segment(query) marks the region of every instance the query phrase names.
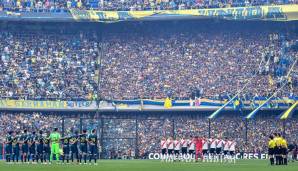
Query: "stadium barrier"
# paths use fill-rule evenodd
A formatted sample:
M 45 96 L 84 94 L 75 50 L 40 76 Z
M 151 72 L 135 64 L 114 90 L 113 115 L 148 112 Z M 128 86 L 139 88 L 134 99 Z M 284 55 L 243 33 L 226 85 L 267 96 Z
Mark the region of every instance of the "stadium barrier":
M 147 110 L 207 110 L 213 110 L 219 108 L 227 102 L 227 99 L 219 100 L 214 100 L 202 98 L 203 99 L 189 100 L 170 100 L 171 105 L 169 106 L 165 105 L 165 99 L 159 100 L 148 100 L 148 99 L 130 100 L 101 101 L 53 101 L 31 100 L 0 100 L 0 109 L 8 109 L 12 110 L 16 109 L 33 110 L 37 109 L 48 110 L 88 110 L 92 111 L 99 110 L 108 110 L 112 111 L 117 110 L 130 110 L 134 111 Z M 226 109 L 229 110 L 252 109 L 257 107 L 265 101 L 263 97 L 259 97 L 252 101 L 243 101 L 236 99 L 234 101 L 227 105 Z M 284 98 L 280 99 L 278 98 L 273 99 L 266 105 L 261 108 L 264 109 L 286 109 L 297 101 L 297 97 L 292 98 Z

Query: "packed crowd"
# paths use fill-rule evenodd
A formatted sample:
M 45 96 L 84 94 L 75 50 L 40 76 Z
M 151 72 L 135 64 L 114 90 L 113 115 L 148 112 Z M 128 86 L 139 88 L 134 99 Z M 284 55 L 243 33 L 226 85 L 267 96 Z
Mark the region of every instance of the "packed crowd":
M 185 115 L 173 116 L 162 114 L 158 117 L 154 116 L 145 118 L 140 118 L 136 127 L 136 119 L 104 119 L 102 123 L 98 122 L 94 127 L 89 128 L 90 124 L 95 123 L 97 119 L 93 119 L 95 122 L 83 121 L 82 129 L 89 129 L 97 128 L 99 136 L 103 138 L 101 146 L 104 157 L 111 158 L 119 158 L 124 155 L 129 156 L 136 155 L 135 148 L 139 148 L 139 155 L 145 157 L 152 152 L 160 152 L 160 141 L 162 137 L 174 137 L 187 139 L 191 136 L 209 137 L 209 121 L 205 118 Z M 283 122 L 272 117 L 262 117 L 247 121 L 247 138 L 246 131 L 245 121 L 238 117 L 225 116 L 225 115 L 210 122 L 210 137 L 224 138 L 226 137 L 237 141 L 237 152 L 245 151 L 246 152 L 266 152 L 267 146 L 268 136 L 275 132 L 285 133 L 285 136 L 290 144 L 298 141 L 298 125 L 297 118 L 286 121 L 285 125 Z M 11 130 L 19 132 L 26 127 L 30 131 L 41 129 L 45 131 L 50 131 L 54 127 L 58 127 L 61 132 L 62 128 L 62 115 L 52 114 L 46 114 L 38 112 L 28 113 L 21 113 L 1 112 L 0 117 L 1 120 L 0 124 L 1 140 L 3 142 L 6 133 Z M 79 118 L 75 117 L 64 121 L 65 126 L 64 130 L 65 136 L 75 130 L 79 130 Z M 103 128 L 100 126 L 104 123 Z M 285 126 L 285 130 L 282 128 Z M 101 127 L 103 130 L 101 133 Z
M 188 30 L 184 32 L 178 32 L 161 28 L 158 33 L 152 30 L 147 33 L 140 32 L 130 33 L 119 33 L 107 34 L 103 44 L 98 35 L 92 32 L 88 34 L 78 33 L 70 34 L 64 33 L 60 34 L 54 33 L 33 32 L 17 33 L 4 30 L 0 32 L 0 93 L 3 98 L 19 99 L 74 100 L 94 100 L 99 96 L 103 100 L 148 98 L 146 99 L 161 99 L 169 96 L 178 99 L 189 99 L 194 90 L 199 89 L 201 96 L 213 98 L 231 95 L 248 83 L 243 95 L 248 100 L 256 96 L 269 96 L 275 90 L 281 86 L 286 79 L 285 76 L 298 53 L 291 51 L 289 47 L 297 40 L 295 35 L 291 35 L 291 40 L 284 40 L 281 35 L 271 32 L 263 31 L 251 32 L 247 31 L 241 32 L 208 30 L 204 31 Z M 291 78 L 291 84 L 283 89 L 277 96 L 282 97 L 288 97 L 298 93 L 298 76 Z M 101 64 L 97 65 L 100 58 Z
M 282 85 L 283 76 L 288 72 L 290 65 L 298 54 L 295 53 L 290 56 L 281 51 L 283 44 L 280 35 L 264 32 L 240 32 L 207 30 L 207 32 L 189 31 L 181 33 L 170 32 L 170 31 L 164 33 L 162 29 L 158 32 L 142 35 L 138 33 L 126 34 L 114 34 L 107 37 L 109 41 L 105 44 L 105 55 L 102 61 L 102 77 L 100 87 L 101 95 L 103 99 L 137 99 L 141 98 L 158 99 L 163 98 L 168 96 L 181 99 L 189 97 L 193 89 L 200 89 L 203 96 L 208 97 L 222 96 L 226 94 L 231 95 L 248 83 L 247 89 L 244 93 L 250 99 L 255 96 L 268 96 L 275 90 Z M 298 87 L 294 86 L 293 89 L 287 89 L 278 96 L 288 96 L 296 92 Z M 293 84 L 297 85 L 297 76 L 291 80 Z M 109 91 L 112 87 L 113 91 Z
M 0 93 L 2 97 L 17 99 L 63 99 L 90 100 L 96 98 L 97 92 L 97 77 L 95 74 L 97 68 L 96 64 L 98 53 L 98 46 L 97 41 L 92 39 L 92 36 L 88 36 L 81 34 L 73 35 L 62 34 L 64 35 L 36 33 L 14 33 L 6 31 L 1 31 L 0 36 L 0 53 L 1 57 L 0 64 Z
M 6 134 L 10 131 L 15 131 L 21 134 L 23 129 L 27 129 L 30 132 L 35 131 L 41 129 L 45 131 L 45 132 L 50 131 L 55 127 L 59 128 L 61 131 L 62 121 L 62 117 L 57 115 L 45 115 L 39 112 L 27 113 L 19 113 L 5 112 L 1 112 L 0 115 L 0 121 L 1 119 L 0 126 L 0 133 L 2 144 L 5 139 Z
M 0 10 L 9 11 L 24 11 L 47 12 L 68 12 L 69 9 L 83 9 L 106 10 L 130 11 L 143 10 L 168 10 L 187 9 L 210 8 L 242 7 L 247 6 L 272 5 L 297 4 L 298 2 L 297 0 L 0 0 Z

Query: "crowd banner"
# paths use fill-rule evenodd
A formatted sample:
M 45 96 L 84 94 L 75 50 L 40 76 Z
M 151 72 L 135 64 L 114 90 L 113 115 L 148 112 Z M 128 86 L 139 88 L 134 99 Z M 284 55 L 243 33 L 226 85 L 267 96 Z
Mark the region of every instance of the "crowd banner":
M 144 20 L 167 19 L 196 18 L 218 18 L 230 20 L 262 20 L 285 21 L 298 20 L 298 7 L 297 3 L 292 5 L 282 5 L 262 6 L 240 7 L 222 8 L 200 9 L 178 10 L 160 10 L 138 11 L 107 11 L 87 10 L 71 9 L 70 11 L 73 18 L 78 21 L 83 21 L 108 22 L 113 22 L 131 20 Z
M 36 110 L 34 109 L 43 110 L 95 110 L 104 110 L 113 111 L 130 110 L 134 111 L 138 110 L 156 110 L 160 111 L 167 110 L 216 110 L 223 106 L 229 99 L 214 100 L 216 99 L 199 98 L 201 99 L 178 100 L 174 99 L 157 99 L 153 100 L 149 99 L 124 100 L 96 101 L 53 101 L 31 100 L 14 100 L 4 99 L 0 100 L 0 109 L 4 110 L 8 109 L 15 110 L 21 109 Z M 274 107 L 268 105 L 263 107 L 264 109 L 268 109 L 272 108 L 287 109 L 296 102 L 296 97 L 292 98 L 287 98 L 271 99 L 271 103 L 273 103 Z M 251 101 L 240 101 L 243 103 L 238 107 L 250 110 L 261 106 L 261 104 L 265 102 L 261 96 L 257 100 Z M 235 110 L 234 103 L 230 103 L 225 106 L 225 110 Z
M 73 17 L 70 12 L 64 11 L 66 12 L 58 12 L 54 10 L 46 11 L 20 11 L 16 12 L 8 11 L 1 11 L 0 9 L 0 22 L 1 20 L 4 21 L 46 21 L 48 22 L 53 21 L 57 22 L 58 21 L 64 21 L 62 22 L 69 21 L 74 21 Z
M 91 109 L 96 110 L 97 108 L 97 106 L 95 101 L 42 101 L 24 100 L 0 100 L 0 108 L 5 109 L 56 109 L 69 110 L 76 109 L 74 110 L 83 109 L 89 110 L 88 109 L 93 110 Z

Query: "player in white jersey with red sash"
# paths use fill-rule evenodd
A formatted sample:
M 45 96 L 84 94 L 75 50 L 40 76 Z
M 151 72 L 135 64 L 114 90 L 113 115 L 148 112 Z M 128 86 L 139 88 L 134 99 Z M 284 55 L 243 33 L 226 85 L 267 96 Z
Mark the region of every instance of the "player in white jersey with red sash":
M 216 148 L 216 161 L 217 161 L 221 160 L 221 156 L 222 158 L 221 154 L 223 146 L 223 140 L 220 138 L 217 139 Z
M 209 147 L 209 142 L 208 138 L 203 138 L 202 144 L 203 144 L 202 150 L 203 152 L 203 162 L 207 161 L 208 163 L 209 159 L 209 155 L 208 151 Z
M 181 144 L 180 142 L 181 146 L 182 158 L 183 162 L 186 157 L 187 155 L 188 144 L 189 140 L 184 138 L 183 138 L 180 140 Z
M 181 143 L 179 138 L 176 138 L 174 141 L 174 151 L 175 159 L 178 159 L 180 156 Z
M 229 149 L 230 153 L 229 151 L 231 158 L 231 163 L 233 160 L 235 164 L 236 160 L 235 151 L 236 146 L 236 142 L 234 140 L 232 141 L 231 142 Z
M 161 151 L 162 155 L 161 158 L 163 162 L 166 157 L 167 151 L 167 142 L 165 138 L 162 138 L 161 141 L 161 145 L 160 143 L 161 147 Z
M 209 143 L 208 139 L 207 138 L 203 138 L 203 149 L 202 147 L 203 151 L 203 155 L 208 155 Z
M 170 136 L 167 141 L 167 150 L 168 148 L 167 153 L 168 153 L 167 157 L 167 161 L 173 162 L 174 156 L 174 142 L 172 138 Z
M 188 147 L 189 159 L 188 161 L 192 161 L 190 160 L 194 159 L 195 152 L 194 154 L 195 150 L 195 146 L 196 140 L 194 137 L 190 136 L 190 139 L 188 143 Z
M 212 138 L 209 139 L 210 146 L 210 150 L 211 160 L 212 162 L 212 158 L 213 160 L 216 154 L 216 151 L 217 139 L 216 139 L 212 137 Z
M 225 138 L 224 142 L 223 140 L 223 147 L 224 157 L 224 161 L 227 161 L 230 157 L 229 158 L 230 154 L 231 153 L 229 153 L 231 141 L 228 140 L 228 138 Z

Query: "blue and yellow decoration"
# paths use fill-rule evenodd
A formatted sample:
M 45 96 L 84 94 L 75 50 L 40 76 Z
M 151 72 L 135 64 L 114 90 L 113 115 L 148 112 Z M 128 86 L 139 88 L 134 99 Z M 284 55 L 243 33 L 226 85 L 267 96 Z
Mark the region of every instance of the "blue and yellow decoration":
M 283 113 L 282 114 L 280 118 L 280 119 L 284 120 L 289 118 L 295 110 L 296 106 L 297 108 L 298 102 L 297 100 L 294 104 Z
M 162 10 L 140 11 L 105 11 L 87 10 L 71 9 L 70 11 L 72 16 L 75 20 L 80 21 L 85 20 L 85 21 L 108 22 L 113 22 L 131 20 L 149 20 L 165 18 L 173 18 L 177 19 L 185 17 L 192 18 L 218 18 L 230 20 L 262 20 L 285 21 L 298 20 L 298 5 L 285 5 L 263 6 L 242 7 L 222 8 L 202 9 L 180 10 Z

